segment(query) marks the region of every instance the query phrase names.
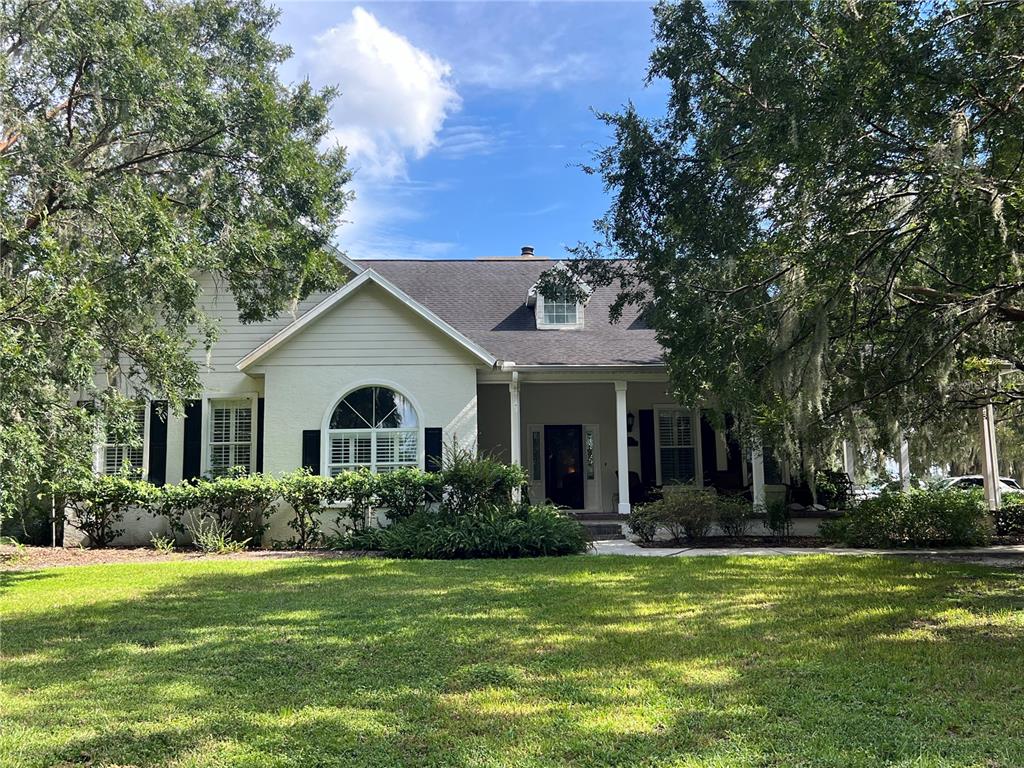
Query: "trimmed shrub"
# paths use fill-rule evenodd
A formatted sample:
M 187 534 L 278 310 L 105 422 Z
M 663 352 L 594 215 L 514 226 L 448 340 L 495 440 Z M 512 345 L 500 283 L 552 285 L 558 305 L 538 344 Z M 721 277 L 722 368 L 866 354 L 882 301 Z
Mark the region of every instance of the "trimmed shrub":
M 281 493 L 279 482 L 273 478 L 259 473 L 246 474 L 233 472 L 228 475 L 211 480 L 201 480 L 196 484 L 197 506 L 198 513 L 217 522 L 217 531 L 231 541 L 248 543 L 253 546 L 258 546 L 266 529 L 267 518 L 271 507 Z
M 283 476 L 278 483 L 278 488 L 281 498 L 292 507 L 294 513 L 287 523 L 297 535 L 288 541 L 288 545 L 301 549 L 315 548 L 323 543 L 323 535 L 320 525 L 320 519 L 323 508 L 329 503 L 337 500 L 338 485 L 335 479 L 311 474 L 304 468 Z
M 991 524 L 980 492 L 954 489 L 913 489 L 908 491 L 886 491 L 876 498 L 862 501 L 839 519 L 821 527 L 821 536 L 845 545 L 866 547 L 969 546 L 986 544 L 990 539 Z
M 115 474 L 84 477 L 67 483 L 61 489 L 67 505 L 75 513 L 66 518 L 66 523 L 85 534 L 91 547 L 102 548 L 109 546 L 116 538 L 124 533 L 124 529 L 116 527 L 123 522 L 125 512 L 130 508 L 150 506 L 156 496 L 156 488 L 145 481 L 137 480 L 126 474 Z
M 716 519 L 717 495 L 713 490 L 681 485 L 679 486 L 666 486 L 662 491 L 662 498 L 639 507 L 637 517 L 631 519 L 639 525 L 641 530 L 633 529 L 640 539 L 648 542 L 653 540 L 659 527 L 666 527 L 672 540 L 698 540 L 707 536 Z
M 506 505 L 474 510 L 474 514 L 455 519 L 441 516 L 432 511 L 420 511 L 385 528 L 357 533 L 348 539 L 348 547 L 356 549 L 376 549 L 391 557 L 427 559 L 512 558 L 584 553 L 589 546 L 582 526 L 556 508 L 549 506 L 526 506 Z
M 369 523 L 370 512 L 374 505 L 381 476 L 375 475 L 365 468 L 353 471 L 345 471 L 336 476 L 333 481 L 334 486 L 331 497 L 334 503 L 343 504 L 335 518 L 335 526 L 338 531 L 350 528 L 354 530 L 365 530 Z
M 716 500 L 715 507 L 718 526 L 724 535 L 732 537 L 742 537 L 747 533 L 753 516 L 753 512 L 750 501 L 740 496 L 726 495 L 719 495 Z
M 1000 536 L 1024 536 L 1024 501 L 1020 501 L 1020 496 L 1016 495 L 1013 501 L 1006 503 L 992 514 L 996 534 Z
M 378 506 L 384 508 L 388 520 L 392 522 L 410 517 L 425 508 L 432 492 L 439 481 L 436 475 L 413 468 L 399 468 L 377 476 L 376 481 L 376 498 Z
M 199 507 L 203 500 L 203 491 L 195 481 L 188 480 L 174 485 L 166 485 L 158 489 L 153 505 L 153 511 L 166 519 L 172 532 L 179 535 L 187 534 L 187 527 L 191 513 Z

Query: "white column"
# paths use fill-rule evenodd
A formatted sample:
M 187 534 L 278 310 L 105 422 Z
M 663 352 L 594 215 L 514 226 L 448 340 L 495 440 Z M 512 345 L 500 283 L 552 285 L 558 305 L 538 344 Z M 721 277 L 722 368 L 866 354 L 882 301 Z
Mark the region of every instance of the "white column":
M 519 376 L 518 372 L 512 372 L 512 379 L 509 385 L 510 397 L 510 462 L 512 466 L 522 466 L 521 449 L 520 389 Z M 518 502 L 522 496 L 519 488 L 513 493 L 514 499 Z
M 911 476 L 909 452 L 909 444 L 905 434 L 902 430 L 899 434 L 899 471 L 901 486 L 902 490 L 909 490 L 911 487 Z
M 616 398 L 616 434 L 619 501 L 617 510 L 619 514 L 626 515 L 630 513 L 629 484 L 628 444 L 627 423 L 627 403 L 626 399 L 627 383 L 623 381 L 614 382 Z
M 753 505 L 755 513 L 763 513 L 766 508 L 765 483 L 763 453 L 762 443 L 759 435 L 754 435 L 752 439 L 751 448 L 752 494 Z
M 989 404 L 981 409 L 982 464 L 984 489 L 987 507 L 990 511 L 998 510 L 1001 505 L 1001 498 L 996 437 L 996 429 L 993 406 Z
M 853 443 L 849 440 L 844 440 L 842 445 L 843 451 L 843 462 L 844 470 L 852 483 L 856 483 L 855 476 L 855 453 Z

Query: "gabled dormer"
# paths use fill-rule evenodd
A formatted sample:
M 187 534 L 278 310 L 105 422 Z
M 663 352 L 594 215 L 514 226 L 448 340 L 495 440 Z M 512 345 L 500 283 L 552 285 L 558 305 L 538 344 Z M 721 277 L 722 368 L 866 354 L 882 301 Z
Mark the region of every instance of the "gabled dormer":
M 551 283 L 557 281 L 547 281 L 542 275 L 542 280 L 534 284 L 528 292 L 526 304 L 534 309 L 537 330 L 578 330 L 584 328 L 584 310 L 591 291 L 588 285 L 576 281 L 574 286 L 551 287 Z M 553 269 L 567 271 L 564 263 L 558 263 Z M 528 250 L 532 256 L 532 247 L 527 246 L 522 249 L 525 257 Z M 545 282 L 549 288 L 544 292 L 541 287 Z

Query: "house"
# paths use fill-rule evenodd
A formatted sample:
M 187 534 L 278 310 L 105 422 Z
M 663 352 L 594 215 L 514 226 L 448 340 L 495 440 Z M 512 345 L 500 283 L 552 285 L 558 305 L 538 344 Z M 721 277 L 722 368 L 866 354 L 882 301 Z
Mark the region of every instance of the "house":
M 526 467 L 531 500 L 547 499 L 572 510 L 623 515 L 655 485 L 693 483 L 741 489 L 764 477 L 764 467 L 741 460 L 741 450 L 691 405 L 674 402 L 656 336 L 633 308 L 613 325 L 607 316 L 615 288 L 594 288 L 584 305 L 547 300 L 534 289 L 539 276 L 558 262 L 534 257 L 530 247 L 519 257 L 458 261 L 344 261 L 352 275 L 338 291 L 310 296 L 291 312 L 260 324 L 240 325 L 231 295 L 210 277 L 203 282 L 202 304 L 220 323 L 220 337 L 211 351 L 194 351 L 202 369 L 203 397 L 188 404 L 184 417 L 164 416 L 161 402 L 140 411 L 141 450 L 108 444 L 97 448 L 96 471 L 115 471 L 126 458 L 155 484 L 221 472 L 237 464 L 270 473 L 284 473 L 305 466 L 324 475 L 363 466 L 379 471 L 401 466 L 434 468 L 445 445 L 458 444 Z M 160 521 L 127 521 L 125 543 L 146 543 Z

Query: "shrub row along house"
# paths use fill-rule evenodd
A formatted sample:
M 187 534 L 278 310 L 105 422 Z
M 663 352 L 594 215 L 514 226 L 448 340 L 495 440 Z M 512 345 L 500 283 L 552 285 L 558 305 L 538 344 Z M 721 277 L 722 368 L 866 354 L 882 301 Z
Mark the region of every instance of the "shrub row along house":
M 183 418 L 165 414 L 164 403 L 152 402 L 139 413 L 140 448 L 108 444 L 97 447 L 96 471 L 115 472 L 126 460 L 155 485 L 222 473 L 235 466 L 276 474 L 304 467 L 327 476 L 363 466 L 381 472 L 400 466 L 434 469 L 445 446 L 456 445 L 525 467 L 531 498 L 579 511 L 625 515 L 656 486 L 685 483 L 735 490 L 782 480 L 772 469 L 743 459 L 739 446 L 702 417 L 699 408 L 673 401 L 655 332 L 629 307 L 617 324 L 608 321 L 614 288 L 592 290 L 585 304 L 546 300 L 535 290 L 539 276 L 557 262 L 533 257 L 532 248 L 523 247 L 521 257 L 459 261 L 344 261 L 352 275 L 335 293 L 311 295 L 294 312 L 260 324 L 240 324 L 232 295 L 210 278 L 203 281 L 202 307 L 220 321 L 220 336 L 211 352 L 195 350 L 202 368 L 203 396 L 189 403 Z M 161 525 L 146 516 L 127 520 L 121 543 L 145 543 Z M 66 543 L 77 534 L 68 528 Z

